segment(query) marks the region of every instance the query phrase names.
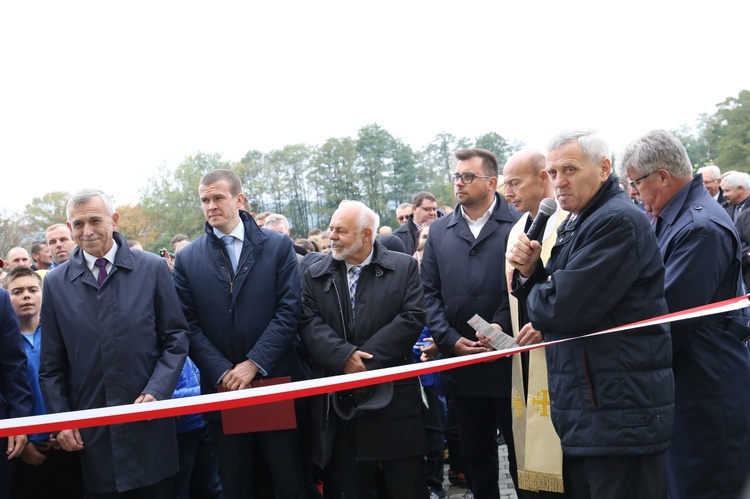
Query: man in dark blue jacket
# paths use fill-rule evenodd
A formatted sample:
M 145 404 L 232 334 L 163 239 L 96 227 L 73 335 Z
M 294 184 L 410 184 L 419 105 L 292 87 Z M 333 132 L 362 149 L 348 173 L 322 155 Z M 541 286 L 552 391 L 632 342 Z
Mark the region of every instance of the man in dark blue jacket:
M 733 329 L 734 322 L 726 313 L 672 323 L 673 364 L 675 383 L 675 415 L 673 444 L 667 455 L 667 484 L 670 498 L 733 498 L 739 496 L 750 472 L 750 355 L 743 341 L 748 331 L 744 328 Z M 639 193 L 647 208 L 657 219 L 656 235 L 666 268 L 665 295 L 670 313 L 746 294 L 741 279 L 742 244 L 730 218 L 701 184 L 701 174 L 693 177 L 691 162 L 683 145 L 666 131 L 655 130 L 626 146 L 619 173 L 630 178 L 633 189 Z
M 294 359 L 292 349 L 301 309 L 300 280 L 296 256 L 290 238 L 275 232 L 260 229 L 249 214 L 241 210 L 245 199 L 239 177 L 229 170 L 213 170 L 201 179 L 199 190 L 201 204 L 207 221 L 204 235 L 177 253 L 174 269 L 174 279 L 180 301 L 190 326 L 190 356 L 200 369 L 202 393 L 215 393 L 219 385 L 226 390 L 247 389 L 255 378 L 290 376 Z M 286 430 L 225 435 L 220 420 L 213 421 L 224 495 L 229 499 L 246 497 L 253 490 L 252 473 L 256 440 L 270 467 L 276 497 L 301 498 L 305 496 L 296 430 Z
M 567 339 L 664 314 L 667 310 L 664 295 L 664 269 L 652 229 L 642 211 L 632 204 L 612 175 L 609 147 L 597 132 L 581 130 L 561 133 L 549 143 L 546 163 L 559 205 L 572 215 L 562 224 L 546 268 L 540 262 L 540 244 L 521 233 L 505 256 L 514 267 L 514 295 L 526 301 L 526 309 L 533 328 L 542 332 L 545 340 Z M 664 457 L 672 435 L 673 405 L 673 383 L 669 330 L 666 325 L 657 325 L 571 341 L 546 348 L 552 419 L 563 445 L 565 490 L 574 498 L 611 497 L 665 498 Z
M 85 189 L 73 194 L 67 205 L 68 226 L 78 246 L 67 261 L 46 275 L 43 290 L 41 354 L 39 380 L 48 414 L 167 399 L 172 396 L 187 353 L 187 324 L 180 308 L 167 265 L 155 255 L 130 249 L 124 237 L 116 231 L 119 218 L 111 198 L 101 190 Z M 178 456 L 173 417 L 139 422 L 59 431 L 56 438 L 63 449 L 70 452 L 80 452 L 86 498 L 99 498 L 121 493 L 144 498 L 170 496 L 173 476 L 178 470 Z
M 520 216 L 496 191 L 498 168 L 496 158 L 488 150 L 468 149 L 456 152 L 458 164 L 452 178 L 458 205 L 451 215 L 439 218 L 431 224 L 421 268 L 427 311 L 427 323 L 442 354 L 451 357 L 487 351 L 478 342 L 473 329 L 467 322 L 476 313 L 510 333 L 511 327 L 503 255 L 509 232 Z M 469 472 L 473 494 L 479 499 L 500 497 L 498 485 L 499 474 L 497 434 L 498 424 L 502 429 L 508 447 L 511 475 L 516 479 L 515 453 L 513 445 L 510 398 L 511 392 L 511 359 L 507 358 L 492 362 L 479 364 L 443 373 L 442 380 L 446 396 L 455 397 L 464 459 Z

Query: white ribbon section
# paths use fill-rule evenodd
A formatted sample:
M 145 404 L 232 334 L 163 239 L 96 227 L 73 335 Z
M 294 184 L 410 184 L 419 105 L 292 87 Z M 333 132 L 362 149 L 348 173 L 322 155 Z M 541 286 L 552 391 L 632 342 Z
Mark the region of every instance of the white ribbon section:
M 364 372 L 235 391 L 137 404 L 133 404 L 37 416 L 0 420 L 0 437 L 14 435 L 50 432 L 73 428 L 81 428 L 153 419 L 226 409 L 304 397 L 377 384 L 494 360 L 514 354 L 578 339 L 648 326 L 728 312 L 750 306 L 747 296 L 732 299 L 613 328 L 577 337 L 467 356 L 443 359 L 417 364 L 387 368 Z

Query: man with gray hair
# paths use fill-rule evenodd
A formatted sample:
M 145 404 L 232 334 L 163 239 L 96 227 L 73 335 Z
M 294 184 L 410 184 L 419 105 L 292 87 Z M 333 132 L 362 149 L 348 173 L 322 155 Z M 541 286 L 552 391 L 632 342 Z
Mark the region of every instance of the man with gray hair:
M 559 134 L 547 145 L 546 166 L 560 208 L 572 214 L 561 226 L 545 268 L 541 261 L 541 244 L 522 233 L 510 244 L 506 257 L 516 270 L 510 279 L 514 295 L 524 301 L 532 328 L 541 332 L 546 340 L 578 339 L 546 348 L 551 416 L 563 446 L 563 474 L 565 490 L 572 497 L 665 498 L 664 458 L 672 436 L 673 386 L 669 329 L 665 324 L 649 325 L 637 329 L 581 338 L 587 334 L 665 314 L 667 310 L 664 294 L 664 269 L 653 232 L 647 219 L 620 188 L 612 172 L 609 147 L 604 139 L 592 130 L 575 130 Z
M 340 375 L 411 364 L 413 346 L 424 326 L 425 317 L 422 285 L 416 260 L 404 254 L 389 251 L 375 238 L 380 218 L 361 202 L 345 201 L 337 209 L 330 222 L 331 253 L 305 271 L 303 290 L 303 308 L 300 335 L 310 354 L 314 376 L 321 377 Z M 375 471 L 381 468 L 391 497 L 428 499 L 428 491 L 422 468 L 426 439 L 422 421 L 420 388 L 417 378 L 408 379 L 320 396 L 313 400 L 313 418 L 315 429 L 313 459 L 325 472 L 326 497 L 366 498 L 376 496 Z
M 726 312 L 705 317 L 671 323 L 675 391 L 674 438 L 666 459 L 667 485 L 670 498 L 733 498 L 738 496 L 750 472 L 750 357 L 744 341 L 748 329 L 740 326 Z M 656 236 L 666 268 L 665 295 L 670 313 L 731 298 L 745 294 L 741 272 L 742 246 L 730 218 L 703 187 L 700 174 L 693 177 L 691 163 L 683 145 L 667 131 L 655 130 L 629 144 L 621 156 L 619 174 L 629 178 L 632 188 L 639 193 L 647 210 L 654 215 Z M 729 185 L 736 187 L 739 177 L 725 184 L 725 194 Z M 731 193 L 732 198 L 738 203 L 740 198 Z
M 726 201 L 722 187 L 722 176 L 719 167 L 715 165 L 709 165 L 699 168 L 698 173 L 702 174 L 702 181 L 704 186 L 712 197 L 722 206 L 726 206 Z
M 56 413 L 168 399 L 172 397 L 188 351 L 187 327 L 166 262 L 154 254 L 129 249 L 126 239 L 116 231 L 119 217 L 109 196 L 100 190 L 86 189 L 73 194 L 67 206 L 67 224 L 78 246 L 68 260 L 46 276 L 43 292 L 41 356 L 39 378 L 47 413 Z M 127 492 L 129 497 L 148 498 L 166 498 L 172 495 L 172 476 L 178 472 L 178 455 L 174 419 L 167 418 L 79 429 L 74 427 L 57 432 L 57 440 L 65 451 L 80 451 L 86 498 L 104 498 Z
M 727 174 L 722 180 L 722 185 L 724 185 L 724 195 L 726 203 L 725 208 L 735 225 L 742 244 L 743 278 L 747 289 L 750 289 L 750 175 L 743 172 L 732 172 Z
M 401 203 L 396 210 L 396 217 L 398 222 L 401 227 L 408 222 L 410 214 L 412 216 L 412 205 L 409 203 Z

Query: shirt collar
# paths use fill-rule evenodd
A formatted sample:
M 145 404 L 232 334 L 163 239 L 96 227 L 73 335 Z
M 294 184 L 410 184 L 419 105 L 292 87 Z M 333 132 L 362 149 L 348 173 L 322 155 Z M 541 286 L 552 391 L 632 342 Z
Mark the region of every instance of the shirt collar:
M 213 230 L 214 234 L 220 239 L 225 235 L 229 235 L 241 241 L 245 240 L 244 239 L 244 226 L 241 219 L 240 219 L 235 227 L 229 234 L 225 234 L 218 229 L 214 227 Z
M 460 206 L 461 214 L 465 220 L 469 223 L 475 223 L 479 222 L 483 223 L 487 221 L 491 215 L 494 210 L 497 203 L 497 196 L 493 196 L 493 202 L 485 213 L 479 218 L 475 221 L 473 220 L 466 214 L 462 205 Z
M 374 253 L 374 244 L 371 249 L 369 256 L 361 263 L 357 266 L 364 267 L 370 264 L 372 260 Z M 347 271 L 348 273 L 350 269 L 356 265 L 348 262 L 345 262 Z
M 114 264 L 116 254 L 119 247 L 116 241 L 113 240 L 113 244 L 111 248 L 104 256 L 108 264 Z M 83 255 L 87 266 L 92 272 L 95 265 L 95 263 L 98 258 L 82 250 Z

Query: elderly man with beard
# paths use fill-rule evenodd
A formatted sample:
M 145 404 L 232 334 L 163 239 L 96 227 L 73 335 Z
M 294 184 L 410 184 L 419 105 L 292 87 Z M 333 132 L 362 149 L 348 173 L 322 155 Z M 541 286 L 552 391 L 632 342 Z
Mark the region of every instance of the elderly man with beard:
M 330 222 L 332 252 L 305 272 L 303 288 L 303 313 L 301 323 L 301 337 L 310 354 L 314 374 L 318 378 L 411 364 L 411 347 L 419 336 L 425 322 L 423 295 L 417 262 L 409 256 L 389 251 L 374 238 L 380 218 L 362 203 L 347 200 L 338 207 Z M 390 496 L 404 498 L 428 498 L 422 465 L 426 444 L 422 423 L 420 390 L 416 377 L 404 380 L 316 397 L 313 406 L 313 418 L 317 433 L 312 456 L 317 464 L 326 470 L 326 494 L 331 486 L 349 499 L 378 497 L 373 477 L 377 468 L 382 468 Z

